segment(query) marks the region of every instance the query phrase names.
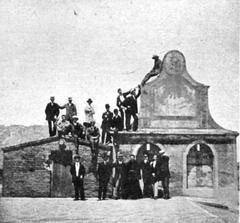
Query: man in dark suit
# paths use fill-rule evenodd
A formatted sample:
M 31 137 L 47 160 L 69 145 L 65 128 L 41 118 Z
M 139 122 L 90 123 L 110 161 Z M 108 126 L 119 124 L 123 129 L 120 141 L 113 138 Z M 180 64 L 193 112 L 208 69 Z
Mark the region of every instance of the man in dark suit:
M 107 155 L 104 155 L 103 158 L 103 162 L 101 163 L 99 163 L 98 170 L 97 169 L 99 183 L 98 198 L 98 200 L 104 200 L 106 199 L 106 195 L 108 183 L 109 182 L 112 171 L 112 165 L 109 163 Z
M 49 98 L 51 102 L 47 104 L 45 111 L 46 117 L 47 122 L 48 120 L 49 133 L 50 137 L 55 136 L 56 134 L 56 127 L 55 123 L 59 114 L 59 110 L 60 106 L 56 103 L 54 103 L 55 98 L 53 96 Z
M 152 179 L 151 168 L 148 156 L 148 154 L 144 154 L 144 159 L 141 163 L 141 173 L 143 181 L 144 187 L 143 192 L 143 196 L 146 197 L 151 197 L 153 196 L 152 183 Z
M 126 194 L 125 189 L 126 191 L 126 165 L 123 160 L 123 156 L 122 154 L 118 154 L 118 157 L 116 163 L 113 163 L 113 168 L 115 168 L 114 185 L 113 195 L 114 199 L 125 198 Z
M 122 129 L 124 129 L 124 125 L 125 109 L 127 109 L 123 106 L 124 100 L 125 102 L 126 96 L 131 92 L 129 91 L 128 91 L 124 93 L 123 93 L 121 88 L 119 88 L 118 90 L 118 94 L 120 95 L 118 95 L 116 104 L 119 109 L 121 118 L 122 118 Z
M 107 111 L 102 114 L 102 122 L 101 126 L 102 130 L 102 138 L 101 136 L 102 144 L 106 143 L 110 143 L 111 141 L 111 137 L 109 131 L 111 127 L 112 123 L 112 120 L 113 114 L 110 110 L 110 108 L 109 104 L 106 104 L 105 106 L 106 110 Z M 105 140 L 105 135 L 106 136 L 106 142 Z
M 126 164 L 126 168 L 127 186 L 127 198 L 134 199 L 142 198 L 142 192 L 140 187 L 139 180 L 141 179 L 140 170 L 139 166 L 135 158 L 135 155 L 131 153 L 129 162 Z
M 84 187 L 84 182 L 85 170 L 84 166 L 80 163 L 80 157 L 79 155 L 75 155 L 74 160 L 74 164 L 71 165 L 70 170 L 72 177 L 72 181 L 74 185 L 75 193 L 75 199 L 73 200 L 79 200 L 79 194 L 80 192 L 80 196 L 81 200 L 85 200 Z
M 140 95 L 141 93 L 141 89 L 139 84 L 138 88 L 138 92 L 136 95 L 136 89 L 133 89 L 130 94 L 125 100 L 123 103 L 123 106 L 126 107 L 126 129 L 128 132 L 131 128 L 131 123 L 130 125 L 131 117 L 133 117 L 134 121 L 133 120 L 133 125 L 132 130 L 135 131 L 138 129 L 138 115 L 137 117 L 138 110 L 137 99 Z
M 114 115 L 112 119 L 112 127 L 114 131 L 121 131 L 123 130 L 122 119 L 120 115 L 119 117 L 118 110 L 119 109 L 114 109 Z
M 168 199 L 170 198 L 169 187 L 169 180 L 170 176 L 169 165 L 169 157 L 166 155 L 164 155 L 165 151 L 164 150 L 160 150 L 159 153 L 158 161 L 159 163 L 159 180 L 163 181 L 162 182 L 163 192 L 163 197 L 164 199 Z

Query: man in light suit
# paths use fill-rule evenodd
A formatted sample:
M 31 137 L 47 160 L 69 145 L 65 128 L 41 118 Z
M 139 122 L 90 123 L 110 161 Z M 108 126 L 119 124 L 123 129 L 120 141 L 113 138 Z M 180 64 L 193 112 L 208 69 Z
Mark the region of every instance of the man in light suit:
M 79 155 L 75 155 L 74 160 L 74 164 L 72 164 L 70 170 L 72 177 L 72 181 L 74 185 L 75 192 L 75 196 L 74 200 L 79 200 L 79 194 L 80 192 L 80 196 L 81 200 L 85 200 L 84 188 L 84 184 L 85 168 L 80 162 L 80 157 Z

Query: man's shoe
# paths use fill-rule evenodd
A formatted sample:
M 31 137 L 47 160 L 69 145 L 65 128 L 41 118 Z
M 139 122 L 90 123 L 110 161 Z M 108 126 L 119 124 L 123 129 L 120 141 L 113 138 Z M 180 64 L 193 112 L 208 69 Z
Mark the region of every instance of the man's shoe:
M 98 198 L 98 201 L 101 201 L 101 198 Z
M 88 199 L 83 198 L 85 199 L 81 199 L 82 201 L 86 201 Z
M 79 200 L 79 198 L 74 198 L 74 201 Z

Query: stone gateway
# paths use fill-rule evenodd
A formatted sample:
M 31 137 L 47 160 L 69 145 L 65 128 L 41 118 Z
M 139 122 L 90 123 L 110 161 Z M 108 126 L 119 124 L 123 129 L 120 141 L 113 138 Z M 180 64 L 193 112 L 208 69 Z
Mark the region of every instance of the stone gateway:
M 237 173 L 236 138 L 239 134 L 233 131 L 227 130 L 221 127 L 215 122 L 211 116 L 208 105 L 208 90 L 209 86 L 199 83 L 190 76 L 186 68 L 186 64 L 184 55 L 176 49 L 167 53 L 163 59 L 161 73 L 154 79 L 149 82 L 142 88 L 140 113 L 139 118 L 139 130 L 136 132 L 120 132 L 118 137 L 119 149 L 126 157 L 133 152 L 139 161 L 143 159 L 142 154 L 146 152 L 150 154 L 150 158 L 162 147 L 170 158 L 170 170 L 171 174 L 170 183 L 170 193 L 172 196 L 181 195 L 186 195 L 208 197 L 213 197 L 224 202 L 237 203 Z
M 237 186 L 237 166 L 236 143 L 237 132 L 224 129 L 213 120 L 208 107 L 208 90 L 209 86 L 199 83 L 192 78 L 187 71 L 185 57 L 181 52 L 174 50 L 167 53 L 162 60 L 161 69 L 159 74 L 144 84 L 141 90 L 141 102 L 139 114 L 139 131 L 120 131 L 114 136 L 117 150 L 111 151 L 114 157 L 117 151 L 122 154 L 125 162 L 127 162 L 130 154 L 134 154 L 138 162 L 143 161 L 143 154 L 148 153 L 150 159 L 162 149 L 169 158 L 170 177 L 170 196 L 184 195 L 216 198 L 227 203 L 236 204 L 238 199 Z M 65 156 L 55 151 L 59 150 L 58 139 L 53 137 L 34 142 L 3 148 L 4 155 L 3 172 L 3 196 L 58 197 L 69 197 L 74 193 L 71 184 L 71 177 L 68 163 L 64 157 L 69 157 L 69 163 L 75 150 L 74 143 L 66 142 Z M 86 197 L 97 197 L 97 183 L 93 174 L 87 171 L 85 181 Z M 89 169 L 91 162 L 91 153 L 88 147 L 81 145 L 79 149 L 79 153 L 83 159 L 83 164 Z M 43 165 L 49 155 L 56 158 L 51 171 Z

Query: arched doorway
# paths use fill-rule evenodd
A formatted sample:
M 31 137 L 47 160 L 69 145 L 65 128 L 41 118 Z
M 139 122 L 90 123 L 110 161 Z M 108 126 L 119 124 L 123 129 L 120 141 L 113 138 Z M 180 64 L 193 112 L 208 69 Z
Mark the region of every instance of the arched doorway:
M 186 188 L 190 189 L 199 188 L 213 188 L 214 186 L 214 157 L 213 153 L 211 149 L 208 145 L 201 143 L 200 143 L 193 145 L 189 150 L 187 156 L 187 171 Z
M 149 160 L 151 161 L 153 157 L 154 154 L 158 154 L 160 149 L 159 146 L 156 145 L 151 143 L 146 143 L 142 145 L 138 150 L 138 152 L 136 158 L 137 161 L 140 162 L 144 159 L 144 155 L 145 153 L 149 155 Z

